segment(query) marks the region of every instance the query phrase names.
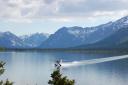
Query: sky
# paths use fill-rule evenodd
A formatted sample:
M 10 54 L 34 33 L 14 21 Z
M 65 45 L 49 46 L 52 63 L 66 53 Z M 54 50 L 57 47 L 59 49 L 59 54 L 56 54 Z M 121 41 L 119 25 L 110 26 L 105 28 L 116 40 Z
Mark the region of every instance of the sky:
M 30 34 L 38 32 L 41 33 L 48 33 L 52 34 L 60 28 L 64 26 L 69 27 L 75 26 L 88 27 L 95 26 L 97 25 L 106 23 L 110 21 L 114 21 L 120 18 L 128 15 L 128 0 L 0 0 L 0 32 L 9 31 L 10 31 L 15 34 L 18 35 Z

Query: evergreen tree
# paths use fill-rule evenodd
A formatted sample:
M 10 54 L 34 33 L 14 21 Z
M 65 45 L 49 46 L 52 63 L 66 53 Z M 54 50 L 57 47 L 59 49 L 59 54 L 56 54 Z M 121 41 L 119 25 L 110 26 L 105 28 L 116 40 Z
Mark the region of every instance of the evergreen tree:
M 0 64 L 0 75 L 2 75 L 3 74 L 5 70 L 4 67 L 5 63 L 1 61 Z M 5 82 L 2 80 L 0 81 L 0 85 L 13 85 L 13 82 L 11 82 L 7 79 Z
M 0 75 L 2 75 L 3 74 L 5 70 L 4 67 L 5 63 L 1 61 L 0 64 Z
M 48 84 L 51 85 L 74 85 L 75 84 L 75 80 L 71 80 L 66 77 L 68 76 L 62 76 L 62 74 L 60 72 L 60 67 L 61 66 L 57 67 L 56 68 L 51 75 L 52 80 L 49 80 Z

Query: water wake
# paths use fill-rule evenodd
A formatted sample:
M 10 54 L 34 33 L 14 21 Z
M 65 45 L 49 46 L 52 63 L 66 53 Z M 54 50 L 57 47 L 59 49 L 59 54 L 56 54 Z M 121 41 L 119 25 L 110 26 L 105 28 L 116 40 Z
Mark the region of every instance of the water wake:
M 62 62 L 61 64 L 63 68 L 65 68 L 75 66 L 85 65 L 94 64 L 106 62 L 117 60 L 122 59 L 128 58 L 128 55 L 124 55 L 122 56 L 109 57 L 105 58 L 100 58 L 87 60 L 78 61 L 68 62 Z

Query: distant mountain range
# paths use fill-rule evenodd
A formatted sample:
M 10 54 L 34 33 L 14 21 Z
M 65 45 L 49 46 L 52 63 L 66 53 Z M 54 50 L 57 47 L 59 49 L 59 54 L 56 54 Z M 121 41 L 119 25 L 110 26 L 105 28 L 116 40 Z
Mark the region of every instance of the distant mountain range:
M 68 27 L 63 27 L 56 32 L 54 33 L 56 34 L 53 34 L 39 47 L 44 48 L 64 48 L 76 46 L 84 43 L 86 40 L 85 40 L 91 32 L 95 31 L 95 29 L 93 28 L 90 29 L 90 28 L 85 29 L 80 27 L 75 26 L 77 27 L 73 27 L 67 28 Z
M 107 37 L 102 40 L 99 41 L 93 44 L 87 44 L 78 46 L 75 48 L 81 48 L 86 49 L 84 48 L 89 49 L 94 49 L 92 48 L 99 49 L 111 49 L 109 48 L 113 49 L 112 48 L 116 49 L 120 48 L 118 49 L 124 49 L 128 48 L 128 28 L 123 28 L 121 29 L 120 29 L 114 33 Z
M 27 35 L 21 36 L 19 37 L 9 32 L 1 32 L 0 35 L 0 47 L 13 48 L 32 48 L 49 49 L 66 48 L 83 49 L 118 49 L 116 48 L 123 49 L 128 49 L 128 16 L 126 16 L 114 22 L 108 22 L 108 23 L 93 27 L 86 27 L 84 28 L 76 26 L 72 27 L 63 27 L 61 28 L 53 34 L 49 35 L 49 34 L 40 33 L 36 33 L 31 35 Z
M 30 35 L 17 36 L 10 32 L 0 32 L 0 47 L 7 48 L 34 48 L 38 46 L 44 42 L 49 36 L 49 34 L 41 33 L 37 33 Z
M 115 28 L 116 30 L 114 32 L 107 37 L 105 37 L 105 38 L 101 40 L 96 42 L 97 43 L 90 44 L 86 44 L 75 47 L 78 48 L 91 49 L 95 48 L 96 49 L 128 49 L 128 17 L 124 17 L 120 19 L 115 22 L 113 22 L 112 26 L 117 28 Z
M 111 22 L 94 27 L 88 27 L 84 28 L 80 27 L 64 27 L 60 29 L 48 38 L 40 47 L 43 48 L 80 48 L 78 49 L 82 48 L 87 49 L 91 48 L 93 49 L 98 48 L 96 49 L 101 48 L 109 48 L 116 47 L 114 48 L 118 47 L 119 44 L 124 46 L 123 47 L 123 48 L 125 47 L 126 49 L 126 43 L 127 45 L 126 41 L 128 40 L 128 16 L 127 16 L 125 17 L 124 17 L 114 22 Z M 122 47 L 122 46 L 119 46 L 121 47 Z

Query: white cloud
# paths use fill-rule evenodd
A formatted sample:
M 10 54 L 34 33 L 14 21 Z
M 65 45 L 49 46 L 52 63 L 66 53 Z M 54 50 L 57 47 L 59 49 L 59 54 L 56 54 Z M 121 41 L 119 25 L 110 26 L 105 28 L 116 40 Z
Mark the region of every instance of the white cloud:
M 78 18 L 84 18 L 101 17 L 109 17 L 107 16 L 114 17 L 119 17 L 124 16 L 128 14 L 128 4 L 127 6 L 128 0 L 0 0 L 0 18 L 3 19 L 8 19 L 14 21 L 28 21 L 36 19 L 40 19 L 44 20 L 48 19 L 49 21 L 50 19 L 56 21 L 71 21 Z

